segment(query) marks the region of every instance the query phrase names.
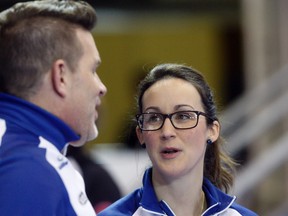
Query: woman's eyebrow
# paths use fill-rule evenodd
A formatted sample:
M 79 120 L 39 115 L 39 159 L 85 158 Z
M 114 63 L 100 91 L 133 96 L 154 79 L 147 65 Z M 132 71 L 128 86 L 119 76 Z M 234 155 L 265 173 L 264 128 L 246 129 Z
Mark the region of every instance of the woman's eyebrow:
M 149 111 L 160 112 L 160 109 L 159 108 L 154 106 L 149 106 L 151 107 L 147 107 L 144 111 L 145 112 Z
M 177 110 L 184 107 L 185 108 L 189 108 L 195 110 L 195 109 L 192 105 L 186 104 L 181 104 L 177 105 L 173 108 L 176 110 Z
M 195 110 L 195 109 L 192 105 L 186 104 L 179 104 L 174 106 L 174 111 L 178 111 L 177 110 L 185 108 L 191 110 L 189 109 Z M 161 113 L 161 109 L 159 107 L 155 106 L 151 106 L 146 108 L 142 111 L 145 112 L 157 112 Z

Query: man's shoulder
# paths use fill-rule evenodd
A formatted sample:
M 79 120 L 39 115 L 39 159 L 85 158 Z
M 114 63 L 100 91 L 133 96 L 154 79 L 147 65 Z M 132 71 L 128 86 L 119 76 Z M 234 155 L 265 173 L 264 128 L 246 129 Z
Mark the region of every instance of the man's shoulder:
M 6 160 L 1 165 L 1 170 L 0 172 L 2 177 L 0 179 L 1 185 L 7 185 L 7 187 L 19 187 L 19 191 L 25 192 L 25 189 L 30 188 L 39 188 L 39 193 L 47 188 L 48 191 L 54 188 L 59 186 L 56 182 L 60 179 L 56 172 L 51 168 L 51 166 L 42 159 L 37 159 L 33 156 L 29 157 L 15 154 L 13 158 L 12 157 L 10 162 Z M 5 186 L 0 188 L 5 189 Z
M 52 175 L 48 168 L 30 160 L 16 160 L 18 161 L 9 165 L 1 167 L 0 176 L 1 174 L 0 183 L 0 208 L 6 213 L 11 212 L 10 216 L 11 215 L 16 215 L 17 209 L 22 209 L 23 212 L 31 210 L 31 206 L 35 206 L 35 212 L 41 205 L 43 209 L 47 207 L 47 209 L 58 205 L 62 202 L 64 193 L 59 192 L 63 191 L 61 182 L 58 176 L 53 174 Z M 12 204 L 13 208 L 11 208 L 11 202 Z

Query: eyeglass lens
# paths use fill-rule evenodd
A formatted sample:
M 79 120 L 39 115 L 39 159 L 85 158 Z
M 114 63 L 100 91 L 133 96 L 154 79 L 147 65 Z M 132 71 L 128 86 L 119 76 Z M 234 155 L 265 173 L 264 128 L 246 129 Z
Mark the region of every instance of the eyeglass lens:
M 193 111 L 179 111 L 181 112 L 176 112 L 171 114 L 151 113 L 144 113 L 139 115 L 138 117 L 138 121 L 139 125 L 142 130 L 156 130 L 160 129 L 163 125 L 164 123 L 166 118 L 169 118 L 173 126 L 178 129 L 185 129 L 192 128 L 196 126 L 198 122 L 198 118 L 199 114 Z

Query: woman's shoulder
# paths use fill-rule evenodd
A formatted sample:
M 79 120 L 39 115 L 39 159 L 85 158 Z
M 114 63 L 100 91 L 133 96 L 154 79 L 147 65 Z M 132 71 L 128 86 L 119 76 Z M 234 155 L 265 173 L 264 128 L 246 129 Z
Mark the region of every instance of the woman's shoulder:
M 224 216 L 252 216 L 256 216 L 258 215 L 249 209 L 241 205 L 236 202 L 236 196 L 231 196 L 227 194 L 221 190 L 211 183 L 208 179 L 204 179 L 203 190 L 205 193 L 207 201 L 209 205 L 209 210 L 207 210 L 207 213 L 211 214 L 220 213 L 219 215 Z
M 112 216 L 110 215 L 117 216 L 122 216 L 133 215 L 134 213 L 138 208 L 139 207 L 142 194 L 142 189 L 138 189 L 133 192 L 121 198 L 106 208 L 104 210 L 97 214 L 99 216 Z
M 257 214 L 251 210 L 235 202 L 234 202 L 230 208 L 232 210 L 234 210 L 238 212 L 239 214 L 239 216 L 241 215 L 242 216 L 258 216 L 258 214 Z

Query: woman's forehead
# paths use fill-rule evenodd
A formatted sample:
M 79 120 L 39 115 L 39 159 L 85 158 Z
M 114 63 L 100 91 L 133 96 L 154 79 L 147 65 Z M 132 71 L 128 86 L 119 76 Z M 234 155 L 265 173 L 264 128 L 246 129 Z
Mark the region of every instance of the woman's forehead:
M 176 78 L 171 78 L 167 79 L 164 79 L 154 83 L 151 87 L 147 89 L 142 98 L 143 110 L 149 107 L 159 107 L 163 106 L 170 107 L 175 107 L 188 106 L 195 108 L 193 109 L 197 109 L 202 108 L 200 95 L 195 87 L 190 83 L 182 79 Z

